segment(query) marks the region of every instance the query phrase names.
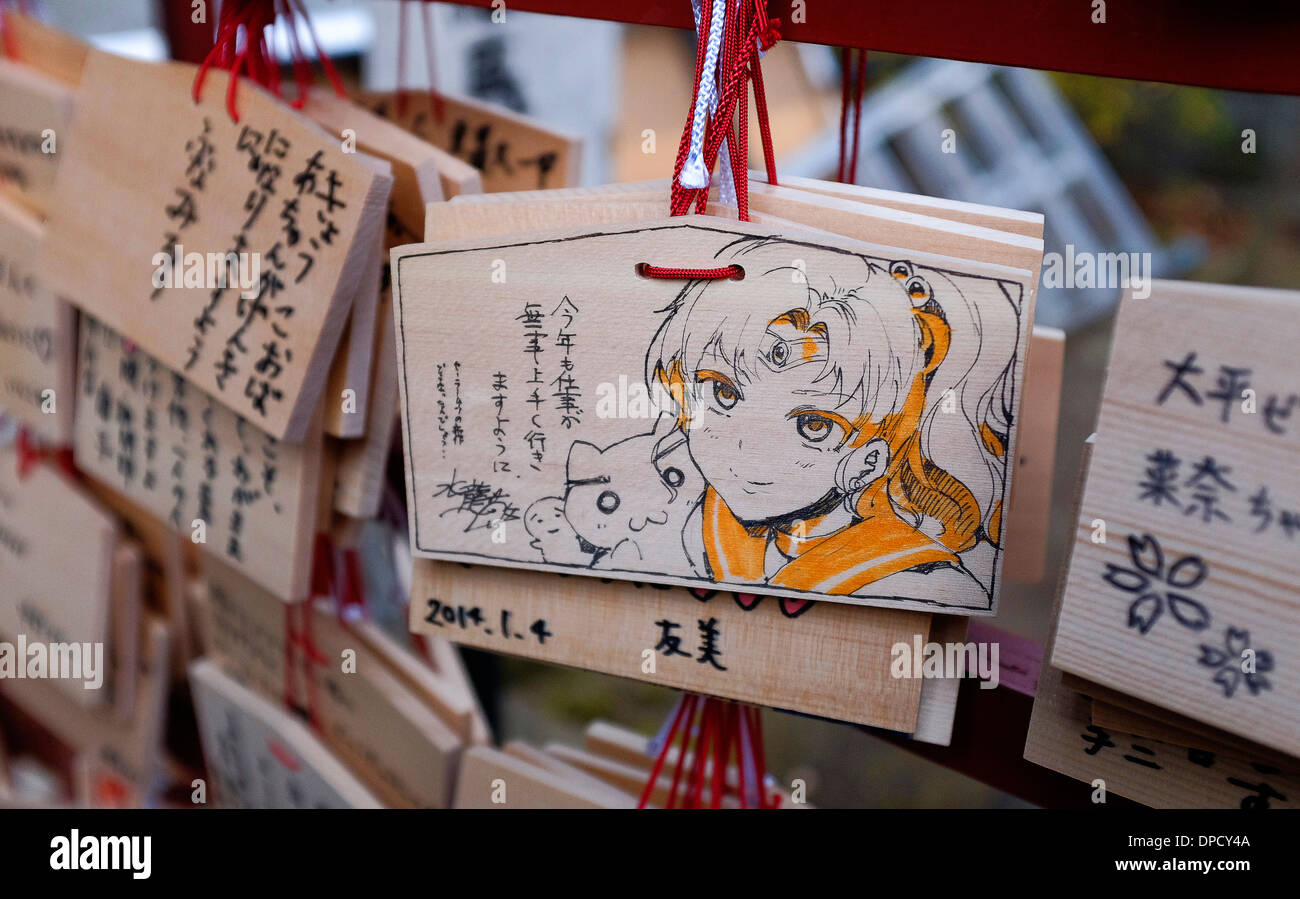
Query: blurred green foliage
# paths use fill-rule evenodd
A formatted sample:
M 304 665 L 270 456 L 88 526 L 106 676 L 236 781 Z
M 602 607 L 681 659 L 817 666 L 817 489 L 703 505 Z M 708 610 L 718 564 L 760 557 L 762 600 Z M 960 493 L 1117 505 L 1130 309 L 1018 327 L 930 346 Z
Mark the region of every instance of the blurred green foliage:
M 1247 127 L 1233 103 L 1234 95 L 1211 89 L 1053 72 L 1052 79 L 1130 186 L 1156 186 L 1174 178 L 1191 176 L 1238 182 L 1254 181 L 1264 176 L 1266 144 L 1254 155 L 1242 152 L 1242 131 Z

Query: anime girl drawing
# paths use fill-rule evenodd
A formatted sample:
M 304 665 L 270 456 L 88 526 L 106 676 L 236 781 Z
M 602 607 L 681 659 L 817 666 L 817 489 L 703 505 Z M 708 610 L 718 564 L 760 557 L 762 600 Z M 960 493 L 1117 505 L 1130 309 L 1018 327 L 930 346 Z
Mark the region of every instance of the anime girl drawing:
M 675 420 L 635 439 L 653 481 L 653 461 L 671 446 L 685 485 L 701 485 L 684 503 L 689 512 L 651 518 L 682 521 L 680 540 L 664 541 L 655 554 L 623 545 L 623 558 L 663 558 L 663 547 L 680 548 L 683 568 L 704 579 L 834 595 L 911 595 L 955 591 L 991 593 L 999 548 L 1019 316 L 1018 303 L 998 280 L 958 275 L 775 239 L 742 237 L 717 254 L 719 262 L 744 266 L 745 282 L 690 281 L 668 305 L 645 358 L 645 381 L 674 400 Z M 571 472 L 567 505 L 585 501 L 586 486 L 603 475 Z M 585 505 L 565 510 L 569 522 L 593 520 Z M 595 545 L 589 526 L 575 531 L 579 543 Z M 673 490 L 673 508 L 682 508 L 681 488 Z

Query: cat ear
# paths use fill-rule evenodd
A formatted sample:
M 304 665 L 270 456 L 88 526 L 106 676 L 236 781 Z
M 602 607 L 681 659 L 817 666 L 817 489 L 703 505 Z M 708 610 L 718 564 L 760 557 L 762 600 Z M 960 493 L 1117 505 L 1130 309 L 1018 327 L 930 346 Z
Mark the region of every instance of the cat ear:
M 566 475 L 570 484 L 597 476 L 591 473 L 601 455 L 601 450 L 593 444 L 587 441 L 576 440 L 572 444 L 567 458 Z

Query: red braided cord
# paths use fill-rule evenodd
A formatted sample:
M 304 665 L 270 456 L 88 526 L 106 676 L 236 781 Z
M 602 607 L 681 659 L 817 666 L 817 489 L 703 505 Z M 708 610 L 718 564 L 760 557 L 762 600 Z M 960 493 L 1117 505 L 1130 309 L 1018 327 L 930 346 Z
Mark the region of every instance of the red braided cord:
M 780 803 L 779 797 L 774 797 L 769 802 L 765 780 L 767 771 L 761 721 L 761 709 L 755 706 L 750 708 L 751 724 L 755 748 L 756 764 L 757 775 L 759 779 L 760 808 L 776 808 Z
M 866 63 L 867 51 L 863 48 L 847 48 L 842 51 L 842 97 L 840 127 L 839 165 L 836 179 L 842 183 L 856 183 L 856 179 L 861 127 L 861 112 L 866 76 Z M 848 138 L 850 118 L 853 122 L 851 144 Z
M 854 128 L 852 146 L 852 153 L 849 166 L 849 177 L 850 183 L 857 184 L 857 168 L 859 153 L 859 143 L 862 129 L 861 124 L 862 106 L 866 77 L 867 49 L 860 48 L 856 51 L 858 56 L 854 102 Z
M 342 621 L 355 614 L 364 617 L 367 613 L 364 584 L 359 552 L 354 546 L 343 550 L 343 567 L 342 588 L 338 598 L 337 614 Z
M 747 767 L 745 763 L 745 749 L 744 726 L 748 716 L 745 707 L 738 707 L 736 716 L 733 720 L 734 728 L 734 739 L 737 750 L 737 766 L 738 780 L 737 787 L 741 809 L 748 809 L 747 780 Z
M 314 641 L 313 630 L 314 608 L 315 597 L 311 597 L 300 603 L 304 617 L 301 648 L 303 652 L 307 698 L 308 719 L 313 729 L 320 730 L 320 723 L 317 711 L 316 692 L 316 675 L 311 665 L 326 665 L 328 661 L 318 650 Z
M 31 438 L 29 431 L 24 427 L 18 433 L 16 443 L 16 472 L 19 479 L 24 480 L 30 474 L 33 467 L 43 461 L 47 460 L 54 461 L 70 479 L 77 480 L 79 476 L 74 463 L 71 447 L 39 447 Z
M 840 52 L 841 70 L 841 104 L 839 138 L 839 153 L 836 180 L 843 184 L 846 176 L 846 167 L 847 133 L 851 90 L 849 64 L 851 51 L 847 48 L 841 48 Z
M 638 273 L 645 277 L 660 279 L 704 280 L 743 279 L 744 269 L 740 266 L 734 264 L 719 268 L 703 269 L 661 267 L 643 263 L 637 266 Z
M 747 56 L 742 60 L 740 42 L 737 36 L 746 24 L 743 6 L 736 6 L 728 15 L 728 25 L 723 66 L 724 72 L 734 72 L 734 78 L 738 79 L 740 88 L 734 111 L 723 121 L 728 133 L 724 136 L 727 141 L 731 163 L 733 185 L 738 209 L 738 216 L 741 221 L 748 221 L 747 166 L 748 147 L 747 142 L 748 111 L 747 106 L 746 68 Z M 707 192 L 702 192 L 702 200 L 707 196 Z
M 286 605 L 284 652 L 285 663 L 284 684 L 284 700 L 286 707 L 293 709 L 296 695 L 297 673 L 295 662 L 301 650 L 301 666 L 305 687 L 307 716 L 313 727 L 319 729 L 316 698 L 316 676 L 311 666 L 327 664 L 329 660 L 317 649 L 313 634 L 314 600 L 320 596 L 334 596 L 336 592 L 335 555 L 334 543 L 328 533 L 318 532 L 314 540 L 310 596 L 304 600 Z M 301 623 L 296 625 L 294 619 L 296 612 L 301 619 Z
M 753 82 L 755 104 L 759 125 L 768 183 L 774 186 L 778 185 L 768 111 L 761 69 L 761 61 L 756 52 L 751 61 L 751 75 Z
M 347 98 L 347 93 L 341 78 L 329 56 L 320 41 L 304 4 L 303 0 L 290 0 L 297 4 L 299 14 L 306 25 L 316 51 L 321 67 L 324 71 L 327 79 L 337 96 Z
M 721 808 L 731 744 L 731 704 L 718 701 L 717 715 L 718 731 L 714 746 L 711 791 L 711 807 L 715 809 Z
M 749 120 L 747 102 L 738 103 L 737 122 L 737 140 L 733 142 L 731 156 L 733 177 L 737 202 L 738 216 L 740 221 L 749 222 L 748 167 L 748 128 Z M 742 90 L 747 101 L 747 89 L 743 86 L 747 83 L 742 79 Z
M 719 116 L 716 123 L 710 121 L 710 128 L 717 124 L 721 132 L 717 153 L 721 152 L 722 141 L 727 140 L 731 162 L 733 185 L 737 200 L 740 220 L 748 221 L 747 186 L 747 115 L 747 96 L 745 63 L 748 55 L 742 56 L 743 35 L 747 30 L 746 8 L 741 4 L 729 9 L 727 13 L 722 71 L 737 86 L 725 117 Z M 706 190 L 700 192 L 697 211 L 704 214 L 708 194 Z M 713 170 L 711 161 L 708 170 Z M 708 133 L 706 129 L 706 147 Z
M 230 80 L 226 91 L 227 110 L 234 122 L 240 121 L 235 100 L 241 69 L 255 82 L 281 97 L 279 67 L 267 35 L 267 29 L 281 19 L 288 30 L 288 41 L 298 93 L 291 105 L 299 110 L 305 104 L 312 77 L 310 68 L 297 35 L 296 20 L 301 19 L 314 46 L 322 69 L 336 94 L 346 97 L 342 80 L 319 40 L 302 0 L 227 0 L 222 4 L 214 44 L 196 73 L 192 91 L 193 100 L 198 103 L 208 71 L 214 67 L 230 70 Z
M 221 6 L 217 32 L 213 45 L 209 52 L 199 67 L 192 88 L 192 96 L 195 102 L 199 101 L 202 87 L 209 69 L 214 66 L 224 68 L 228 66 L 227 57 L 230 53 L 234 34 L 239 26 L 234 11 L 236 4 L 232 1 Z
M 291 64 L 298 91 L 298 100 L 304 99 L 312 79 L 310 66 L 303 51 L 298 35 L 294 12 L 289 0 L 276 0 L 278 13 L 286 30 L 291 59 Z
M 736 21 L 737 27 L 728 31 L 727 40 L 724 46 L 730 48 L 725 57 L 732 60 L 732 68 L 724 72 L 724 79 L 720 90 L 717 110 L 706 131 L 703 158 L 705 171 L 712 171 L 723 139 L 730 129 L 730 122 L 740 95 L 745 93 L 745 67 L 736 64 L 738 47 L 752 48 L 761 29 L 760 23 L 743 15 L 748 7 L 742 5 L 740 17 Z M 689 209 L 692 191 L 682 187 L 674 177 L 672 215 L 685 214 Z M 698 191 L 707 197 L 707 188 Z M 703 205 L 701 200 L 698 211 L 702 211 Z
M 683 187 L 679 180 L 682 167 L 689 152 L 691 126 L 702 76 L 708 33 L 707 23 L 711 20 L 713 2 L 726 2 L 726 0 L 703 0 L 698 27 L 697 60 L 692 99 L 689 107 L 671 187 L 670 214 L 674 216 L 686 214 L 692 202 L 696 200 L 695 191 Z M 704 155 L 704 167 L 706 172 L 711 172 L 713 161 L 705 150 Z M 722 87 L 714 84 L 719 93 L 720 100 L 716 116 L 721 118 L 723 109 L 721 101 Z M 724 34 L 723 57 L 724 61 L 729 43 Z M 713 120 L 706 124 L 706 148 L 708 131 L 713 128 Z M 703 213 L 703 203 L 697 205 L 697 212 Z M 730 14 L 724 13 L 724 24 Z M 707 197 L 707 188 L 701 192 Z
M 284 669 L 283 700 L 286 708 L 293 709 L 296 690 L 296 678 L 294 668 L 294 648 L 296 644 L 296 628 L 294 622 L 294 603 L 286 603 L 284 624 L 285 634 L 283 651 L 284 663 Z
M 671 788 L 665 808 L 673 808 L 676 803 L 682 776 L 684 770 L 690 732 L 694 724 L 695 713 L 699 698 L 696 694 L 687 694 L 683 703 L 687 710 L 685 726 L 682 731 L 677 762 L 675 766 Z
M 703 697 L 700 730 L 695 744 L 692 777 L 692 787 L 687 797 L 686 807 L 697 809 L 701 807 L 705 777 L 709 743 L 712 732 L 714 717 L 713 700 L 709 697 Z
M 735 27 L 727 28 L 724 35 L 722 58 L 722 79 L 719 85 L 717 109 L 706 126 L 703 150 L 704 168 L 706 172 L 712 172 L 722 140 L 729 130 L 731 118 L 735 103 L 736 82 L 732 68 L 740 23 L 727 14 L 726 21 L 735 21 Z M 696 190 L 682 187 L 676 175 L 673 182 L 672 215 L 686 215 L 692 202 L 696 203 L 696 213 L 703 213 L 707 199 L 708 187 Z M 697 73 L 697 86 L 700 77 Z
M 670 200 L 670 214 L 678 215 L 683 213 L 675 211 L 679 195 L 678 179 L 689 152 L 691 126 L 703 70 L 707 40 L 707 33 L 703 25 L 711 16 L 712 0 L 702 0 L 700 14 L 700 26 L 697 30 L 697 49 L 693 91 L 673 170 Z
M 675 713 L 671 727 L 668 733 L 638 802 L 638 809 L 644 809 L 649 801 L 679 729 L 687 704 L 685 700 L 679 704 Z
M 703 157 L 705 171 L 712 172 L 723 140 L 729 138 L 739 220 L 748 221 L 748 83 L 753 80 L 765 164 L 770 185 L 777 183 L 768 112 L 762 79 L 759 49 L 767 50 L 779 40 L 779 20 L 766 18 L 762 0 L 754 0 L 753 5 L 742 3 L 726 11 L 718 105 L 706 127 Z M 686 189 L 679 183 L 680 174 L 689 151 L 692 114 L 697 100 L 707 42 L 707 31 L 702 25 L 711 18 L 713 0 L 704 0 L 701 6 L 697 40 L 696 68 L 691 105 L 679 145 L 671 188 L 670 215 L 685 215 L 694 201 L 696 213 L 706 212 L 708 189 Z M 659 278 L 718 279 L 743 276 L 743 270 L 736 266 L 714 269 L 688 269 L 664 268 L 642 265 L 637 268 L 643 275 Z M 738 117 L 733 131 L 732 121 Z
M 19 59 L 18 45 L 14 37 L 8 17 L 9 10 L 0 6 L 0 51 L 5 56 L 15 60 Z

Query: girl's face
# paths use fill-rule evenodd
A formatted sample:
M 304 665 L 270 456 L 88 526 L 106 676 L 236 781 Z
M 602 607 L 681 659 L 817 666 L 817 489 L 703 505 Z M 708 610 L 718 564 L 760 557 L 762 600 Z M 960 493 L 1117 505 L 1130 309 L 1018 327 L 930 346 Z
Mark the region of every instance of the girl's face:
M 811 333 L 779 320 L 770 324 L 758 349 L 757 375 L 736 371 L 728 360 L 714 352 L 705 352 L 693 374 L 690 423 L 686 430 L 691 455 L 703 475 L 740 520 L 758 522 L 784 517 L 814 504 L 836 488 L 836 472 L 854 432 L 850 399 L 825 390 L 834 379 L 813 383 L 823 373 L 827 357 L 826 333 Z

